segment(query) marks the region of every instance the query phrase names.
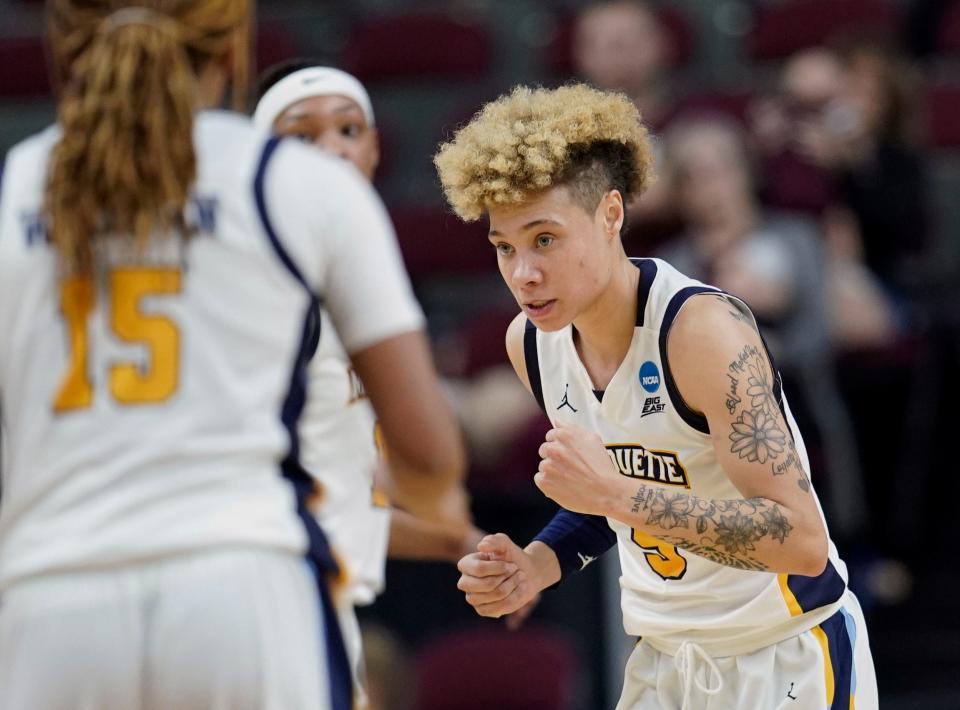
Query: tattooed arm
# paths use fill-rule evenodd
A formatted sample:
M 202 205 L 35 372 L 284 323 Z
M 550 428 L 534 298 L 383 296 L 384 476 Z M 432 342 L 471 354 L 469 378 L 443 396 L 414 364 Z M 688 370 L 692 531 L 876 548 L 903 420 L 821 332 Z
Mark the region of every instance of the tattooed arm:
M 542 459 L 535 481 L 542 491 L 565 508 L 582 513 L 606 515 L 652 537 L 721 564 L 743 569 L 815 575 L 823 570 L 827 557 L 827 538 L 808 480 L 777 402 L 772 375 L 760 337 L 747 320 L 739 319 L 729 302 L 711 297 L 693 297 L 677 317 L 667 342 L 670 370 L 687 405 L 707 418 L 717 459 L 743 499 L 709 499 L 644 483 L 613 473 L 611 462 L 599 437 L 579 427 L 562 424 L 549 432 L 540 452 Z
M 727 299 L 707 295 L 691 298 L 677 317 L 668 337 L 667 353 L 670 368 L 680 394 L 690 408 L 706 416 L 716 457 L 730 480 L 746 501 L 690 501 L 689 530 L 666 531 L 661 539 L 707 557 L 733 556 L 746 566 L 759 565 L 772 570 L 811 575 L 821 572 L 827 561 L 827 537 L 815 499 L 810 492 L 809 480 L 781 409 L 780 386 L 757 331 Z M 661 505 L 647 493 L 637 515 L 655 518 Z

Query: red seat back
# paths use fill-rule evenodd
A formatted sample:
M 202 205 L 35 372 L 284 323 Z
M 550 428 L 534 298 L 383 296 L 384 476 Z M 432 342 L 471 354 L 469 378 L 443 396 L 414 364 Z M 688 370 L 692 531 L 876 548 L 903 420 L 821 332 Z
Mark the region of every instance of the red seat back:
M 490 63 L 491 41 L 487 30 L 481 25 L 464 22 L 442 13 L 419 13 L 377 19 L 358 25 L 344 52 L 344 67 L 363 81 L 368 82 L 404 78 L 430 77 L 447 78 L 468 78 L 481 76 L 486 73 Z
M 577 665 L 576 652 L 568 639 L 559 633 L 545 629 L 525 628 L 517 632 L 509 632 L 501 628 L 466 631 L 436 639 L 421 651 L 416 666 L 417 710 L 570 710 L 575 702 Z
M 841 34 L 869 34 L 874 37 L 893 37 L 898 29 L 899 17 L 894 8 L 884 0 L 787 0 L 782 2 L 764 4 L 755 17 L 755 24 L 747 39 L 747 50 L 750 57 L 759 60 L 783 59 L 802 49 L 822 44 Z

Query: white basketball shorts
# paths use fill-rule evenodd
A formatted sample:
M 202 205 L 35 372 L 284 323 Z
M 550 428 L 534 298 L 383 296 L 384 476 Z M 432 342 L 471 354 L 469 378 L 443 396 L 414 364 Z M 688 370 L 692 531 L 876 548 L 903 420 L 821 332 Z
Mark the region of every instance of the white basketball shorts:
M 622 694 L 616 710 L 738 710 L 746 708 L 769 710 L 873 710 L 878 708 L 877 683 L 864 619 L 856 598 L 848 592 L 838 612 L 816 627 L 779 643 L 742 655 L 710 658 L 698 645 L 686 644 L 674 657 L 660 652 L 643 641 L 638 642 L 627 663 Z
M 257 710 L 330 710 L 323 621 L 317 582 L 306 560 L 292 553 L 262 549 L 233 549 L 199 552 L 121 568 L 50 575 L 26 580 L 7 589 L 0 601 L 0 708 L 7 710 Z

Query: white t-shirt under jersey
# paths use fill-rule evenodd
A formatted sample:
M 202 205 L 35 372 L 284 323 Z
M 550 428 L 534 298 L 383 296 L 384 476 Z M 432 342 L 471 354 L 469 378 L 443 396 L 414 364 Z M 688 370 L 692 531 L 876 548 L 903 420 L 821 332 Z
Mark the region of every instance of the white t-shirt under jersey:
M 721 292 L 684 276 L 660 259 L 633 260 L 641 272 L 637 321 L 629 351 L 599 401 L 573 342 L 571 326 L 555 332 L 536 331 L 536 350 L 544 407 L 552 422 L 569 421 L 599 434 L 621 474 L 658 487 L 711 499 L 743 499 L 719 464 L 704 420 L 687 411 L 675 393 L 664 363 L 667 331 L 684 303 L 698 292 Z M 749 571 L 719 564 L 643 535 L 616 520 L 607 519 L 616 536 L 621 566 L 622 610 L 626 633 L 641 636 L 660 650 L 673 654 L 683 640 L 698 643 L 712 656 L 734 655 L 775 643 L 818 624 L 836 611 L 846 587 L 846 569 L 831 541 L 827 568 L 818 578 Z M 806 471 L 810 466 L 801 436 L 784 398 L 781 405 Z M 730 302 L 752 318 L 746 306 L 732 297 Z
M 0 193 L 0 394 L 5 427 L 3 497 L 0 506 L 0 587 L 32 574 L 115 565 L 214 546 L 256 545 L 299 551 L 307 546 L 290 485 L 279 474 L 279 463 L 290 449 L 302 392 L 293 370 L 302 356 L 306 319 L 316 297 L 322 300 L 348 353 L 390 337 L 421 328 L 424 320 L 410 289 L 386 213 L 369 185 L 342 161 L 289 141 L 270 141 L 240 115 L 214 111 L 196 116 L 197 178 L 187 219 L 198 229 L 186 244 L 171 238 L 144 256 L 124 255 L 115 243 L 107 248 L 85 312 L 84 286 L 59 279 L 55 251 L 46 241 L 41 212 L 48 159 L 59 134 L 55 126 L 19 144 L 8 153 Z

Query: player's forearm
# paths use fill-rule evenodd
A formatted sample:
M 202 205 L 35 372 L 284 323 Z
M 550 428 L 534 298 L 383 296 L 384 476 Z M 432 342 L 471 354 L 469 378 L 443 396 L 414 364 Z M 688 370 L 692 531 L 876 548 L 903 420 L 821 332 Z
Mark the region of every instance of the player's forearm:
M 624 479 L 617 487 L 617 493 L 611 502 L 609 516 L 657 539 L 720 564 L 740 569 L 816 576 L 823 570 L 827 559 L 827 542 L 822 523 L 774 501 L 759 497 L 748 499 L 710 499 L 645 484 L 640 484 Z
M 390 535 L 388 549 L 388 557 L 396 559 L 431 561 L 448 561 L 455 562 L 470 551 L 466 549 L 466 537 L 470 527 L 464 526 L 461 530 L 452 525 L 423 520 L 405 511 L 394 508 L 391 513 Z
M 528 555 L 533 565 L 533 582 L 536 589 L 542 591 L 558 583 L 561 578 L 561 569 L 557 556 L 551 548 L 543 542 L 536 540 L 524 547 L 524 553 Z

